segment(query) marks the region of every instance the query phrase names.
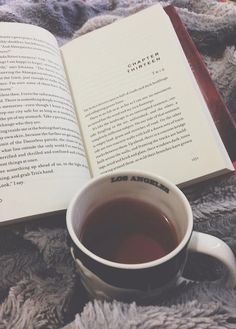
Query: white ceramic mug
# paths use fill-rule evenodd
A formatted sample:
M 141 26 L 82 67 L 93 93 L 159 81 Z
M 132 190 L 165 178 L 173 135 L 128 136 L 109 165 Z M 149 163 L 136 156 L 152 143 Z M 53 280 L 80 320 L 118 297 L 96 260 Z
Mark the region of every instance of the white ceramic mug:
M 236 283 L 236 264 L 233 252 L 226 243 L 220 239 L 210 235 L 193 231 L 193 216 L 189 202 L 181 190 L 165 178 L 142 171 L 123 171 L 101 176 L 92 180 L 75 195 L 67 210 L 67 226 L 73 245 L 71 250 L 83 283 L 91 298 L 115 299 L 126 301 L 138 300 L 145 301 L 161 293 L 165 289 L 177 284 L 181 277 L 187 257 L 188 251 L 198 252 L 212 256 L 221 261 L 228 268 L 228 276 L 227 287 L 234 287 Z M 119 198 L 130 198 L 143 201 L 155 206 L 170 220 L 175 228 L 179 242 L 175 249 L 163 257 L 149 262 L 137 264 L 125 264 L 113 262 L 99 257 L 84 246 L 79 237 L 87 214 L 106 202 Z

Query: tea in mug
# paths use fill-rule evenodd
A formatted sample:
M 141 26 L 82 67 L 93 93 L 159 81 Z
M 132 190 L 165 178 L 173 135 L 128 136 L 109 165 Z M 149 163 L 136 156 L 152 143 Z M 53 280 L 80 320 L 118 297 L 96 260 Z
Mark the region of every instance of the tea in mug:
M 88 214 L 79 237 L 84 246 L 96 255 L 113 262 L 128 264 L 138 264 L 156 260 L 166 255 L 176 248 L 178 244 L 177 234 L 171 221 L 154 206 L 146 202 L 130 198 L 118 198 L 101 205 Z

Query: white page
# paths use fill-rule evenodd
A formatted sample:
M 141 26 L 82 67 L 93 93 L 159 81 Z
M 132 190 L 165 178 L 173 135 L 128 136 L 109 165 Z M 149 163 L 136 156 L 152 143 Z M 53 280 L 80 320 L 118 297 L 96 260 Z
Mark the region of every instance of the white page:
M 222 142 L 218 135 L 182 50 L 168 17 L 160 5 L 156 5 L 136 14 L 90 33 L 75 40 L 62 47 L 63 56 L 88 154 L 91 169 L 93 176 L 120 169 L 144 169 L 167 177 L 177 184 L 189 181 L 201 176 L 216 172 L 226 167 L 233 169 Z
M 0 72 L 1 76 L 0 97 L 0 221 L 24 217 L 42 213 L 65 209 L 77 189 L 89 179 L 87 164 L 74 110 L 64 71 L 59 49 L 55 38 L 48 32 L 41 28 L 25 24 L 5 23 L 0 23 Z

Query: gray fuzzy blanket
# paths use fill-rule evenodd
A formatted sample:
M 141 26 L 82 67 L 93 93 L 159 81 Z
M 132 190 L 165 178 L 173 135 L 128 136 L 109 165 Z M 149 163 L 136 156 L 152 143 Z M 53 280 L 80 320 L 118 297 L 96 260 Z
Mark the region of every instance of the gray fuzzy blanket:
M 73 329 L 77 328 L 106 329 L 133 329 L 137 328 L 186 329 L 223 329 L 236 328 L 236 291 L 224 288 L 225 271 L 217 261 L 202 255 L 190 255 L 184 275 L 190 279 L 175 289 L 153 301 L 152 306 L 143 306 L 134 304 L 110 303 L 95 301 L 88 301 L 77 274 L 68 247 L 68 236 L 65 226 L 65 215 L 52 218 L 43 218 L 37 221 L 0 228 L 0 329 L 52 329 L 56 328 Z M 232 114 L 236 119 L 236 6 L 232 3 L 201 0 L 175 0 L 160 2 L 164 5 L 173 3 L 204 58 L 210 73 Z M 51 31 L 56 37 L 61 45 L 75 37 L 100 27 L 137 11 L 156 2 L 151 0 L 93 0 L 89 1 L 71 0 L 23 0 L 0 0 L 0 21 L 16 21 L 39 25 Z M 236 176 L 218 178 L 213 182 L 190 188 L 184 191 L 192 206 L 193 210 L 196 230 L 212 234 L 221 238 L 230 245 L 236 256 Z

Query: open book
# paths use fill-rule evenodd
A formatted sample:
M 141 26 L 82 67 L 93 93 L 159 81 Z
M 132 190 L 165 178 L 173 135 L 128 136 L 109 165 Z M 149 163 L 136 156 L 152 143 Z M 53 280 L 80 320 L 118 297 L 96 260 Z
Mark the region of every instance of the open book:
M 0 23 L 0 194 L 0 221 L 2 222 L 65 209 L 75 192 L 94 176 L 122 169 L 141 169 L 153 172 L 168 178 L 178 185 L 190 184 L 234 170 L 232 164 L 190 67 L 168 16 L 160 5 L 154 5 L 135 14 L 102 28 L 77 38 L 59 49 L 55 38 L 48 31 L 35 26 L 17 23 Z

